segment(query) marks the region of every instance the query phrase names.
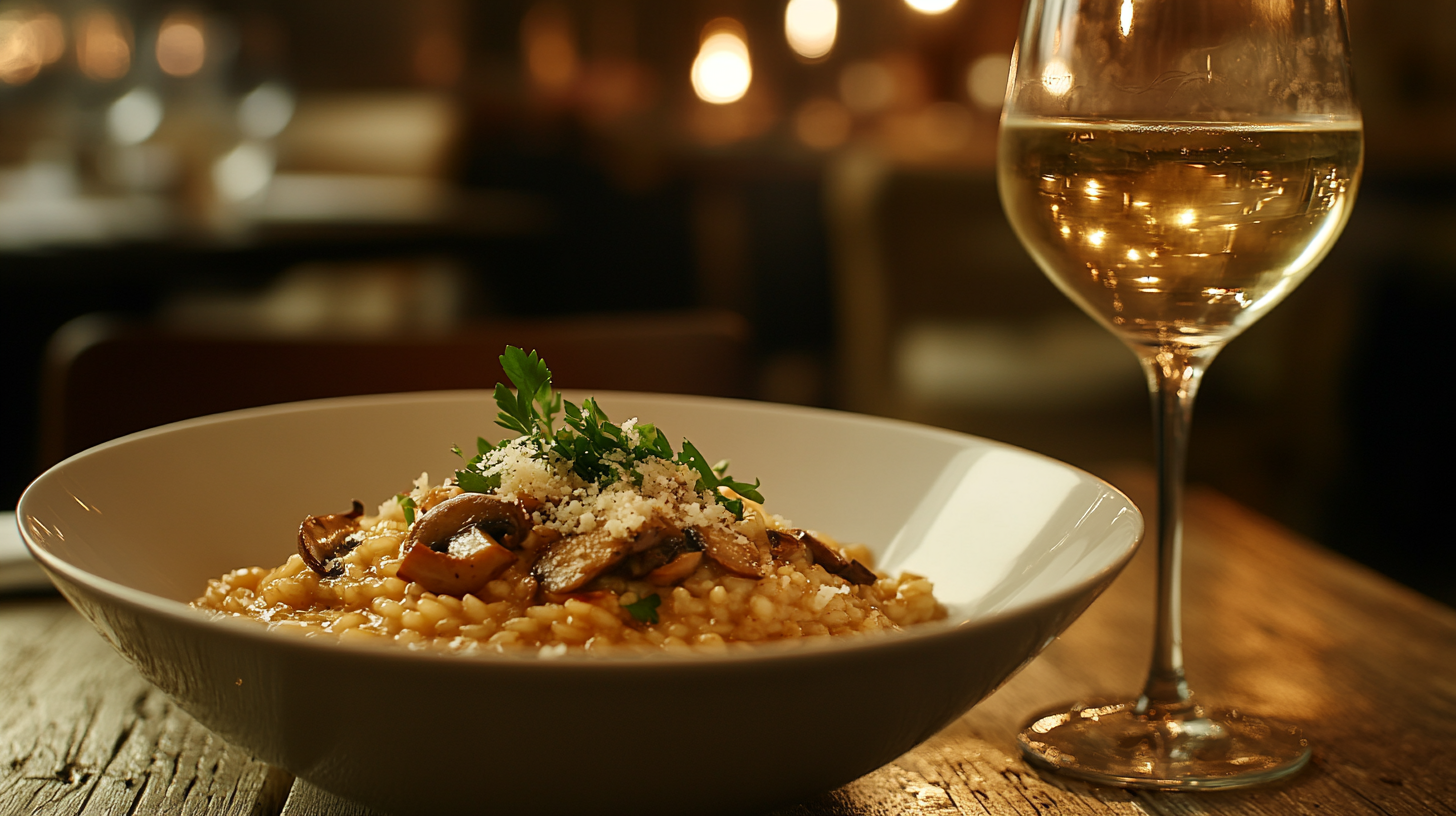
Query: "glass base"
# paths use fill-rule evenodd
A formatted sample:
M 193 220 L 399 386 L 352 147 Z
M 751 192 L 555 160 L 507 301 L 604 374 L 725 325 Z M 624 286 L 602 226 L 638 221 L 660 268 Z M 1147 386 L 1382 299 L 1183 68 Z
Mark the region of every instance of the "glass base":
M 1205 710 L 1197 706 L 1177 717 L 1137 715 L 1134 702 L 1102 704 L 1081 703 L 1068 710 L 1050 713 L 1037 718 L 1017 736 L 1021 750 L 1033 765 L 1067 776 L 1103 785 L 1164 790 L 1227 789 L 1263 784 L 1292 775 L 1307 764 L 1311 754 L 1308 742 L 1297 727 L 1245 715 L 1232 709 Z

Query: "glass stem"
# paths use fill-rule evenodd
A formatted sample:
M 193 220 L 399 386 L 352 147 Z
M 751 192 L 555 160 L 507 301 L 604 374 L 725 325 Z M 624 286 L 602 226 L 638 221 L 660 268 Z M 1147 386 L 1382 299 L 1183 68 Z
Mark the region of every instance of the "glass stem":
M 1194 715 L 1183 663 L 1181 623 L 1182 504 L 1188 434 L 1194 401 L 1204 371 L 1218 351 L 1219 347 L 1195 348 L 1167 345 L 1135 348 L 1146 375 L 1152 400 L 1158 485 L 1157 524 L 1157 556 L 1158 568 L 1156 629 L 1151 668 L 1143 692 L 1137 704 L 1137 714 L 1160 719 L 1182 719 Z

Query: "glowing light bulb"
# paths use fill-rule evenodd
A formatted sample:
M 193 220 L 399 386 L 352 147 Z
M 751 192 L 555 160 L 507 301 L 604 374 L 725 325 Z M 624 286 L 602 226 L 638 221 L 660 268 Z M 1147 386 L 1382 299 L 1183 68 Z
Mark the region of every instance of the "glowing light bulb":
M 785 33 L 790 47 L 798 54 L 807 59 L 818 59 L 828 54 L 833 47 L 837 34 L 839 11 L 836 0 L 790 0 L 785 10 Z
M 736 23 L 728 20 L 736 30 L 727 30 L 730 26 L 710 24 L 709 29 L 718 29 L 704 39 L 691 70 L 691 80 L 696 94 L 703 100 L 713 104 L 729 104 L 742 98 L 751 84 L 752 72 L 748 49 Z
M 958 0 L 906 0 L 907 5 L 919 12 L 930 15 L 940 14 L 955 6 Z

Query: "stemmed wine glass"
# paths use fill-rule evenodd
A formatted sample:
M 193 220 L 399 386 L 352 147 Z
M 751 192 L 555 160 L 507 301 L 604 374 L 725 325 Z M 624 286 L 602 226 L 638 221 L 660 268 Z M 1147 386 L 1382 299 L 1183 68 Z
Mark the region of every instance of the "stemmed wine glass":
M 1230 788 L 1266 782 L 1298 771 L 1309 759 L 1309 746 L 1298 729 L 1237 711 L 1208 708 L 1194 701 L 1184 675 L 1180 621 L 1181 508 L 1187 433 L 1195 396 L 1204 371 L 1221 347 L 1289 293 L 1325 255 L 1347 221 L 1362 166 L 1362 129 L 1352 90 L 1344 0 L 1028 0 L 1004 109 L 999 148 L 999 184 L 1004 207 L 1020 239 L 1059 289 L 1133 348 L 1146 374 L 1153 404 L 1158 470 L 1158 580 L 1156 629 L 1151 671 L 1137 700 L 1081 704 L 1036 718 L 1019 736 L 1022 751 L 1035 764 L 1097 783 L 1163 789 Z

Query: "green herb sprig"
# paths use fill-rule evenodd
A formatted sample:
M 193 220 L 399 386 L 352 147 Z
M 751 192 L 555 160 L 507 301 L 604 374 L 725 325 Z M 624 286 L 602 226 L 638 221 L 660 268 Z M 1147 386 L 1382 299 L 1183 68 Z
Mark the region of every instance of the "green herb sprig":
M 413 525 L 416 517 L 417 506 L 413 499 L 407 494 L 396 494 L 396 500 L 403 510 L 405 515 L 407 525 Z
M 498 382 L 493 395 L 500 411 L 495 423 L 529 440 L 540 457 L 554 455 L 570 462 L 571 469 L 583 479 L 607 485 L 626 477 L 639 487 L 643 479 L 636 469 L 637 463 L 652 456 L 690 466 L 698 475 L 696 490 L 706 493 L 741 519 L 743 514 L 743 501 L 722 496 L 718 489 L 724 486 L 753 501 L 762 502 L 758 480 L 751 484 L 733 480 L 727 473 L 727 460 L 711 466 L 692 443 L 684 438 L 681 453 L 676 455 L 666 438 L 653 424 L 636 424 L 631 434 L 612 422 L 593 398 L 584 399 L 580 406 L 565 400 L 552 388 L 552 374 L 537 352 L 508 345 L 499 360 L 515 391 Z M 512 439 L 493 445 L 481 437 L 477 442 L 477 452 L 456 475 L 457 484 L 467 492 L 489 493 L 499 488 L 502 475 L 484 464 L 493 452 L 510 444 Z M 555 419 L 561 414 L 564 427 L 556 428 Z M 452 451 L 465 458 L 458 445 Z

